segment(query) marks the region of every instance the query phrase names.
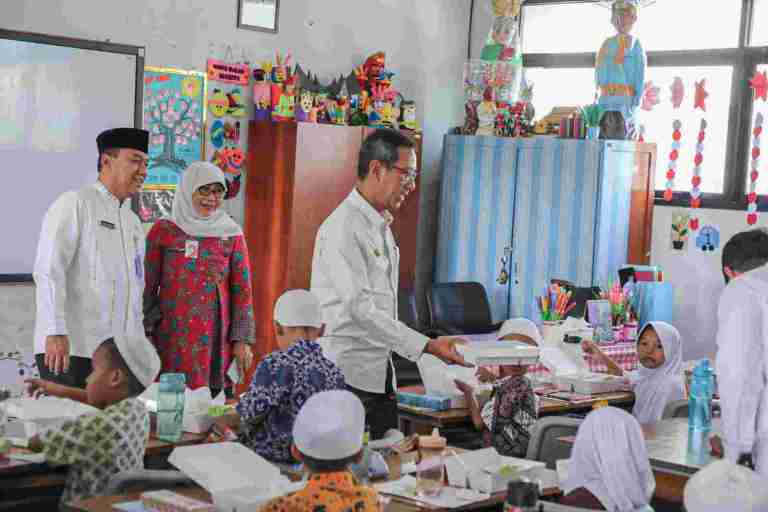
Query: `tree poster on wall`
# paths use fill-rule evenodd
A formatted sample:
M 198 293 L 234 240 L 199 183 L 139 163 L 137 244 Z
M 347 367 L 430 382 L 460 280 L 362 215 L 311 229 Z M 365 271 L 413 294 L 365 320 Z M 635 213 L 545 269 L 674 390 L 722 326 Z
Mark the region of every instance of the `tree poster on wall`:
M 206 76 L 204 72 L 152 67 L 146 67 L 144 74 L 143 107 L 143 127 L 149 131 L 149 157 L 148 174 L 140 200 L 139 214 L 143 222 L 153 222 L 167 210 L 166 206 L 158 204 L 158 208 L 152 207 L 156 199 L 162 199 L 167 203 L 169 191 L 174 191 L 182 173 L 190 163 L 204 159 L 204 138 L 206 86 Z

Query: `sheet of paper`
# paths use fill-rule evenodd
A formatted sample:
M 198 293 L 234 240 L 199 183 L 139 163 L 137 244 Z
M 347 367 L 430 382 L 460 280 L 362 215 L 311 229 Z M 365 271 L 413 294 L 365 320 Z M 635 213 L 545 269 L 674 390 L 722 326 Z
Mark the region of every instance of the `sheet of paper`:
M 582 373 L 586 370 L 586 366 L 580 354 L 580 348 L 578 353 L 572 350 L 565 350 L 559 347 L 542 347 L 540 351 L 540 357 L 541 361 L 547 369 L 554 374 L 567 374 Z

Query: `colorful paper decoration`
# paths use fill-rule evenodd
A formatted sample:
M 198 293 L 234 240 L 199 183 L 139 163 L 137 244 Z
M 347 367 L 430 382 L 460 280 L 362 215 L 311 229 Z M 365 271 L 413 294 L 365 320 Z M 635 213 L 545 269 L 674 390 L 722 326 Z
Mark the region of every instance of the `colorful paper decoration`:
M 711 225 L 705 225 L 700 231 L 696 238 L 696 246 L 704 252 L 712 252 L 719 247 L 720 239 L 719 229 Z
M 677 119 L 673 121 L 673 129 L 671 149 L 670 151 L 668 169 L 666 176 L 667 177 L 666 188 L 664 194 L 664 199 L 668 202 L 673 199 L 674 182 L 679 154 L 681 135 L 681 121 Z
M 199 72 L 165 68 L 145 67 L 144 84 L 143 125 L 150 132 L 148 176 L 145 181 L 144 189 L 174 189 L 179 180 L 180 175 L 189 164 L 204 159 L 203 130 L 205 119 L 206 74 Z
M 691 197 L 691 208 L 695 210 L 701 207 L 701 193 L 700 189 L 701 177 L 701 165 L 703 162 L 703 157 L 704 143 L 707 124 L 706 119 L 701 119 L 700 128 L 697 138 L 696 151 L 694 161 L 693 175 L 691 180 L 692 188 L 690 193 Z M 699 218 L 693 215 L 692 216 L 689 224 L 692 231 L 697 231 L 699 227 Z
M 750 86 L 754 91 L 754 100 L 761 99 L 765 102 L 768 97 L 768 74 L 764 71 L 761 73 L 756 71 L 753 77 L 749 81 Z
M 249 82 L 250 72 L 248 65 L 242 64 L 231 64 L 221 60 L 213 59 L 207 59 L 207 75 L 209 80 L 213 80 L 221 82 L 243 85 L 248 85 Z
M 211 113 L 216 117 L 221 117 L 227 114 L 229 106 L 229 101 L 225 92 L 219 88 L 215 88 L 208 99 L 208 107 Z
M 659 96 L 660 88 L 654 85 L 652 81 L 645 82 L 641 106 L 641 109 L 648 111 L 652 110 L 654 106 L 660 103 Z
M 761 141 L 760 137 L 762 132 L 763 116 L 759 111 L 756 115 L 752 132 L 753 137 L 752 142 L 749 182 L 749 190 L 747 196 L 747 224 L 754 225 L 758 221 L 757 206 L 757 197 L 756 188 L 759 175 L 758 167 L 761 150 Z
M 671 101 L 674 109 L 678 109 L 681 105 L 684 98 L 684 85 L 681 77 L 675 77 L 671 86 L 670 85 Z
M 695 84 L 694 111 L 697 107 L 706 112 L 706 107 L 705 103 L 706 99 L 709 95 L 705 89 L 706 85 L 706 79 L 704 78 Z

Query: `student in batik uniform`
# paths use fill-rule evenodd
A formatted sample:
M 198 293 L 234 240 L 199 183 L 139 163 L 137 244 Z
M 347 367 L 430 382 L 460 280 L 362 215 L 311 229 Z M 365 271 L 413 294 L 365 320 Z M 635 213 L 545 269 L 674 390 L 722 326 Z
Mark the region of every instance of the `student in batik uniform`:
M 500 454 L 510 456 L 525 457 L 530 437 L 531 430 L 538 418 L 538 401 L 527 375 L 528 366 L 518 366 L 504 365 L 499 367 L 499 377 L 495 384 L 490 400 L 481 408 L 476 399 L 471 386 L 459 380 L 454 381 L 456 385 L 464 394 L 476 429 L 483 431 L 484 445 L 495 447 Z M 534 323 L 524 318 L 506 320 L 500 329 L 498 339 L 503 340 L 516 341 L 535 346 L 539 345 L 541 341 L 538 329 Z M 496 380 L 495 376 L 483 368 L 478 368 L 478 376 L 481 381 Z
M 61 501 L 62 504 L 99 495 L 105 491 L 112 477 L 122 472 L 142 469 L 146 444 L 149 438 L 150 424 L 147 409 L 136 397 L 153 382 L 159 372 L 160 360 L 153 346 L 143 335 L 133 336 L 120 335 L 106 340 L 95 351 L 92 358 L 92 372 L 87 378 L 85 390 L 40 379 L 32 379 L 27 382 L 33 394 L 43 393 L 84 402 L 100 410 L 92 414 L 86 414 L 31 439 L 29 445 L 32 450 L 43 453 L 49 463 L 70 465 Z
M 295 417 L 310 396 L 321 391 L 346 388 L 344 378 L 339 368 L 324 356 L 321 347 L 315 340 L 322 335 L 324 327 L 318 299 L 308 290 L 289 290 L 282 295 L 275 304 L 274 319 L 277 341 L 280 350 L 269 355 L 261 361 L 257 368 L 247 393 L 242 396 L 237 407 L 241 420 L 240 441 L 271 462 L 289 463 L 295 462 L 290 450 Z
M 229 389 L 232 384 L 226 375 L 233 357 L 237 360 L 240 375 L 244 375 L 252 362 L 251 344 L 254 338 L 251 277 L 248 254 L 242 230 L 221 207 L 226 190 L 225 177 L 219 168 L 207 162 L 197 162 L 190 165 L 183 174 L 176 192 L 171 217 L 155 223 L 147 236 L 144 306 L 146 333 L 159 352 L 162 362 L 162 372 L 186 373 L 186 385 L 192 389 L 207 386 L 216 394 L 223 389 Z
M 305 488 L 290 495 L 273 499 L 260 510 L 267 512 L 364 512 L 381 510 L 377 491 L 372 487 L 360 485 L 347 467 L 361 459 L 365 412 L 361 401 L 350 391 L 335 390 L 317 393 L 307 400 L 297 416 L 293 428 L 293 444 L 291 450 L 295 457 L 303 461 L 310 474 Z

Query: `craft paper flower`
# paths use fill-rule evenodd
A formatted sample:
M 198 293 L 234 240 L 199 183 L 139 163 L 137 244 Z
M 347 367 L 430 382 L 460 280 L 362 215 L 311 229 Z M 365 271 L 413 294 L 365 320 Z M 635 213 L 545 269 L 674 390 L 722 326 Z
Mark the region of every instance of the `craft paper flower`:
M 200 80 L 196 77 L 188 77 L 182 80 L 181 87 L 183 95 L 190 97 L 195 97 L 199 95 L 200 89 Z

